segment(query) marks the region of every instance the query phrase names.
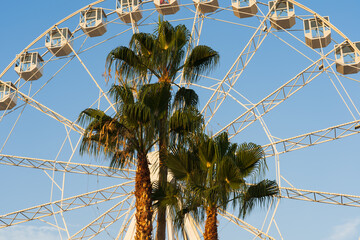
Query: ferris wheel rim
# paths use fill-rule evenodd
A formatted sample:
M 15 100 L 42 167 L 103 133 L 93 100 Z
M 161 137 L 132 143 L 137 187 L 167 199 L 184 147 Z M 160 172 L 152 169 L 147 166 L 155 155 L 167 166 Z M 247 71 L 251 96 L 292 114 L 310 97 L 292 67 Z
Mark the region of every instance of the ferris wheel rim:
M 23 50 L 22 51 L 19 55 L 20 55 L 36 43 L 43 37 L 52 29 L 58 25 L 64 22 L 82 11 L 90 7 L 105 1 L 107 0 L 98 0 L 91 4 L 78 10 L 72 14 L 71 14 L 67 17 L 63 19 L 54 25 L 42 34 L 37 38 Z M 13 66 L 18 57 L 16 57 L 9 65 L 0 75 L 0 78 Z M 289 0 L 289 1 L 294 3 L 294 4 L 299 6 L 305 10 L 303 7 L 307 8 L 293 0 Z M 336 31 L 336 30 L 342 34 L 337 28 L 330 23 L 328 22 L 330 27 L 334 30 Z M 344 39 L 348 41 L 350 45 L 353 44 L 343 33 Z M 316 12 L 312 12 L 315 14 L 313 15 L 319 16 L 320 20 L 322 18 L 321 16 L 316 14 Z M 357 52 L 358 50 L 360 55 L 360 52 L 357 48 L 354 48 Z M 322 21 L 327 22 L 326 18 Z

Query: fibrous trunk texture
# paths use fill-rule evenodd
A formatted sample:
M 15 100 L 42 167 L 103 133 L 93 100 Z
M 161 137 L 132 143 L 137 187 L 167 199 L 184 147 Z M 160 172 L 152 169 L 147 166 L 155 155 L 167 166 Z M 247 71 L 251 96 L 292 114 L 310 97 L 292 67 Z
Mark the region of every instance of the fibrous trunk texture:
M 159 161 L 159 186 L 162 187 L 166 185 L 168 171 L 165 162 L 167 154 L 167 140 L 166 131 L 167 129 L 166 124 L 166 120 L 168 119 L 163 118 L 165 119 L 161 119 L 160 133 L 159 146 L 160 144 Z M 157 227 L 156 240 L 165 240 L 166 234 L 166 209 L 164 208 L 159 208 L 158 210 L 157 223 Z
M 138 161 L 135 180 L 135 186 L 136 208 L 136 229 L 135 240 L 151 240 L 152 234 L 152 213 L 153 215 L 151 198 L 152 188 L 150 178 L 150 173 L 148 165 L 147 155 L 145 154 L 138 153 Z
M 204 240 L 218 240 L 217 223 L 217 208 L 214 206 L 208 206 L 206 210 L 206 216 L 207 214 L 205 225 Z

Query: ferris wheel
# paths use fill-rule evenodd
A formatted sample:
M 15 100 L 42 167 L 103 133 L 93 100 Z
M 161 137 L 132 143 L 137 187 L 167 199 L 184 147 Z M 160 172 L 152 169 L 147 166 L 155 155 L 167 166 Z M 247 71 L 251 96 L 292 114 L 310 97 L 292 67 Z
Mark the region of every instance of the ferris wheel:
M 352 186 L 359 179 L 356 174 L 359 164 L 353 150 L 360 131 L 359 91 L 360 83 L 360 39 L 350 39 L 331 23 L 334 16 L 322 16 L 299 1 L 289 0 L 262 1 L 250 0 L 98 0 L 81 8 L 48 28 L 16 56 L 12 62 L 0 73 L 0 160 L 3 184 L 3 207 L 0 213 L 0 234 L 20 226 L 45 227 L 51 228 L 56 239 L 134 239 L 134 167 L 119 171 L 109 169 L 107 160 L 79 155 L 78 147 L 84 130 L 77 122 L 78 114 L 87 107 L 103 109 L 111 114 L 116 111 L 107 93 L 109 87 L 103 76 L 106 54 L 116 46 L 127 45 L 134 32 L 152 32 L 160 14 L 173 25 L 184 24 L 191 30 L 191 46 L 207 45 L 218 51 L 221 57 L 220 67 L 196 83 L 187 86 L 178 75 L 177 85 L 193 88 L 199 94 L 201 111 L 204 116 L 207 131 L 215 135 L 227 131 L 233 142 L 253 141 L 263 146 L 269 169 L 267 177 L 277 179 L 281 192 L 268 209 L 257 210 L 244 220 L 237 217 L 236 209 L 221 210 L 220 234 L 225 239 L 241 238 L 248 239 L 295 239 L 291 225 L 301 226 L 300 239 L 312 238 L 314 229 L 325 229 L 319 222 L 333 221 L 334 215 L 358 211 L 360 204 L 360 191 Z M 184 235 L 189 239 L 202 239 L 202 225 L 189 217 L 186 221 Z M 168 217 L 167 239 L 182 239 L 182 235 L 175 230 Z M 155 166 L 157 156 L 154 152 L 149 158 Z

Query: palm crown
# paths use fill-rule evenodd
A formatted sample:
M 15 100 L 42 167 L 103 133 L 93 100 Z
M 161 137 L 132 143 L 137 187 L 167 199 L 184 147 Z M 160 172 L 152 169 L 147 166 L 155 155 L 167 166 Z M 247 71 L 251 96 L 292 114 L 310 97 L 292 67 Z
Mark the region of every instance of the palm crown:
M 278 193 L 277 184 L 273 181 L 265 180 L 249 185 L 245 182 L 264 172 L 266 166 L 262 148 L 258 145 L 251 143 L 244 143 L 239 145 L 231 143 L 228 138 L 227 133 L 223 133 L 213 139 L 206 135 L 202 134 L 194 138 L 188 142 L 187 146 L 182 145 L 173 148 L 166 163 L 174 176 L 174 178 L 184 187 L 180 188 L 173 184 L 169 184 L 168 188 L 173 191 L 177 189 L 177 194 L 173 194 L 173 198 L 169 197 L 158 198 L 169 202 L 164 204 L 175 204 L 177 210 L 181 209 L 178 213 L 178 217 L 183 217 L 187 213 L 193 213 L 198 218 L 203 218 L 206 211 L 206 217 L 204 239 L 208 240 L 218 239 L 216 217 L 219 208 L 226 209 L 228 204 L 232 202 L 234 207 L 238 207 L 240 216 L 245 216 L 249 212 L 258 204 L 264 205 Z
M 186 56 L 187 50 L 191 36 L 189 30 L 183 25 L 178 25 L 174 27 L 169 22 L 160 20 L 153 34 L 147 33 L 135 33 L 130 40 L 129 47 L 121 46 L 114 49 L 109 53 L 106 62 L 106 69 L 109 74 L 114 64 L 116 76 L 120 81 L 126 82 L 129 79 L 138 79 L 144 82 L 147 76 L 155 76 L 159 82 L 164 82 L 173 83 L 181 70 L 183 70 L 184 79 L 188 82 L 198 81 L 200 74 L 205 74 L 214 69 L 219 60 L 219 54 L 208 46 L 201 45 L 189 50 L 188 56 Z
M 114 84 L 110 90 L 110 94 L 115 102 L 116 113 L 112 116 L 108 115 L 104 112 L 98 109 L 85 109 L 80 115 L 79 119 L 81 124 L 86 126 L 84 136 L 80 148 L 80 153 L 88 153 L 96 155 L 103 153 L 106 157 L 111 159 L 110 166 L 114 168 L 123 168 L 126 164 L 134 163 L 137 167 L 135 182 L 135 191 L 137 211 L 137 224 L 146 226 L 137 226 L 136 239 L 150 239 L 152 226 L 152 209 L 150 173 L 148 165 L 147 155 L 152 148 L 160 139 L 158 128 L 159 128 L 157 119 L 161 118 L 166 113 L 172 98 L 170 90 L 170 85 L 165 83 L 158 83 L 144 85 L 139 88 L 132 88 L 127 85 L 121 86 Z M 197 132 L 200 128 L 203 122 L 202 115 L 196 110 L 197 98 L 196 93 L 191 90 L 180 88 L 174 97 L 173 108 L 173 114 L 169 116 L 167 133 L 174 139 L 184 138 L 188 132 Z M 143 233 L 137 229 L 144 229 Z
M 206 74 L 212 70 L 218 64 L 219 56 L 217 52 L 207 46 L 198 46 L 190 48 L 191 35 L 188 29 L 183 25 L 178 25 L 174 27 L 168 22 L 160 19 L 154 33 L 135 33 L 132 37 L 128 47 L 124 46 L 117 47 L 110 52 L 106 60 L 106 70 L 109 77 L 113 66 L 114 67 L 116 79 L 122 84 L 126 84 L 131 81 L 133 85 L 148 83 L 152 77 L 157 78 L 158 82 L 167 85 L 175 84 L 175 80 L 182 71 L 183 78 L 187 83 L 196 81 L 200 78 L 201 74 Z M 170 110 L 167 109 L 157 117 L 157 129 L 159 137 L 159 164 L 160 168 L 159 175 L 159 184 L 165 184 L 167 177 L 167 167 L 163 164 L 167 156 L 169 141 L 176 139 L 174 135 L 170 135 L 168 130 L 172 126 L 175 130 L 177 125 L 181 123 L 186 124 L 190 128 L 183 128 L 177 132 L 178 140 L 182 141 L 182 134 L 192 130 L 192 118 L 185 118 L 184 111 L 182 115 L 175 113 L 171 123 L 169 117 Z M 165 240 L 165 209 L 159 209 L 158 214 L 158 226 L 156 240 Z M 179 92 L 183 99 L 194 99 L 191 90 L 182 87 Z M 187 108 L 187 117 L 191 115 L 192 110 L 194 114 L 194 108 Z M 192 102 L 190 101 L 183 101 L 184 105 Z M 169 108 L 170 99 L 167 103 Z
M 122 167 L 126 164 L 134 160 L 135 154 L 139 152 L 146 153 L 150 151 L 154 144 L 158 141 L 155 130 L 155 119 L 152 113 L 157 107 L 149 101 L 149 95 L 145 88 L 140 89 L 139 95 L 135 96 L 133 90 L 128 86 L 119 86 L 115 85 L 110 89 L 110 93 L 114 100 L 117 111 L 114 116 L 110 116 L 101 110 L 89 108 L 81 112 L 79 119 L 81 124 L 86 126 L 84 136 L 80 148 L 81 153 L 88 152 L 95 155 L 102 153 L 111 158 L 111 166 L 115 168 Z M 164 95 L 160 92 L 159 96 Z
M 139 89 L 133 89 L 126 85 L 122 86 L 115 85 L 110 89 L 110 93 L 113 97 L 117 111 L 114 116 L 109 116 L 102 111 L 97 109 L 86 109 L 80 115 L 80 122 L 86 126 L 86 128 L 80 149 L 81 154 L 87 152 L 97 155 L 102 153 L 111 158 L 111 162 L 110 166 L 114 168 L 122 167 L 136 160 L 135 192 L 136 204 L 136 227 L 135 240 L 150 240 L 152 235 L 152 201 L 151 197 L 152 187 L 150 177 L 147 154 L 159 139 L 156 130 L 155 112 L 159 111 L 163 105 L 162 100 L 167 99 L 169 91 L 165 88 L 156 88 L 156 91 L 152 91 L 153 87 L 145 85 Z

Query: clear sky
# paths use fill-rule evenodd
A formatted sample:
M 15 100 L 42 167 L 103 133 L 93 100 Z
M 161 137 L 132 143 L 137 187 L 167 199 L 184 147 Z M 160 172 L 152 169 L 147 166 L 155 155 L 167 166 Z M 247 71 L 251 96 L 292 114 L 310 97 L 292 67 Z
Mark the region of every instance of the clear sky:
M 356 111 L 360 102 L 360 73 L 351 75 L 346 78 L 333 74 L 330 69 L 328 74 L 324 73 L 283 103 L 267 114 L 263 119 L 275 140 L 284 139 L 359 119 L 360 113 Z M 288 32 L 273 32 L 267 37 L 230 93 L 234 98 L 228 97 L 208 126 L 208 131 L 214 133 L 243 113 L 244 109 L 237 101 L 245 103 L 242 94 L 253 103 L 257 103 L 319 58 L 319 50 L 314 51 L 303 44 L 304 38 L 301 21 L 297 18 L 297 24 Z M 360 180 L 359 148 L 360 136 L 356 135 L 315 146 L 279 155 L 281 175 L 296 188 L 360 196 L 358 184 Z M 0 111 L 0 154 L 67 161 L 96 164 L 107 166 L 107 161 L 86 156 L 80 157 L 75 146 L 80 135 L 71 132 L 72 145 L 67 141 L 62 145 L 67 135 L 63 125 L 30 106 L 25 106 L 5 116 Z M 272 224 L 269 234 L 276 239 L 358 240 L 360 236 L 360 208 L 313 203 L 295 200 L 282 199 L 276 212 L 276 222 L 282 236 Z M 92 2 L 88 0 L 78 1 L 63 0 L 59 1 L 2 1 L 1 6 L 2 12 L 0 50 L 0 73 L 5 69 L 18 53 L 54 24 L 80 8 Z M 42 88 L 33 98 L 72 121 L 76 119 L 80 111 L 88 107 L 98 99 L 99 91 L 93 81 L 79 61 L 75 58 L 53 77 L 60 68 L 65 65 L 69 58 L 60 59 L 52 58 L 44 70 L 44 76 L 31 84 L 27 82 L 22 88 L 22 92 L 32 95 Z M 259 23 L 257 18 L 237 19 L 230 10 L 230 0 L 219 0 L 220 6 L 225 9 L 205 19 L 199 44 L 209 45 L 221 54 L 220 67 L 210 75 L 214 78 L 222 79 L 247 43 Z M 0 176 L 1 188 L 0 215 L 37 205 L 61 198 L 60 191 L 53 190 L 50 178 L 42 170 L 0 165 Z M 86 49 L 113 36 L 120 35 L 81 54 L 81 59 L 105 92 L 110 85 L 106 84 L 103 77 L 105 58 L 109 51 L 118 45 L 127 45 L 131 35 L 129 27 L 117 20 L 108 26 L 108 32 L 103 36 L 87 40 L 82 49 Z M 352 41 L 360 41 L 359 14 L 360 4 L 359 0 L 316 0 L 298 0 L 322 16 L 329 16 L 331 22 Z M 66 178 L 61 174 L 55 174 L 55 182 L 60 186 L 65 183 L 64 198 L 120 183 L 119 180 L 91 176 L 66 174 Z M 61 239 L 56 229 L 40 221 L 26 223 L 0 230 L 0 240 Z M 116 202 L 109 203 L 64 214 L 70 233 L 76 232 Z M 250 141 L 263 145 L 270 143 L 261 124 L 257 122 L 232 139 L 237 142 Z M 252 235 L 221 218 L 220 223 L 220 239 L 253 239 Z M 190 0 L 181 0 L 184 5 L 177 14 L 165 18 L 191 27 L 194 8 Z M 212 94 L 203 87 L 211 87 L 216 81 L 205 78 L 198 83 L 203 88 L 195 87 L 200 95 L 202 108 Z M 144 11 L 144 24 L 139 27 L 140 31 L 150 32 L 159 16 L 151 10 Z M 254 212 L 245 219 L 255 226 L 261 228 L 266 208 Z M 266 178 L 275 179 L 275 158 L 270 156 L 267 160 L 269 168 Z M 59 27 L 68 27 L 73 32 L 78 25 L 78 14 Z M 119 224 L 95 239 L 114 239 Z M 12 66 L 1 80 L 15 82 L 18 78 Z M 41 39 L 30 48 L 43 53 L 45 38 Z M 80 49 L 84 37 L 78 37 L 83 33 L 79 31 L 73 35 L 80 38 L 74 41 L 74 49 Z M 103 6 L 108 14 L 114 8 L 115 1 L 108 0 Z M 310 14 L 296 7 L 295 12 L 303 18 L 308 18 Z M 339 35 L 332 32 L 335 42 L 344 41 Z M 104 109 L 109 106 L 103 97 L 99 106 Z M 334 41 L 323 51 L 327 53 L 333 49 Z M 144 9 L 154 9 L 152 3 L 146 3 Z M 52 57 L 48 52 L 43 59 L 48 60 Z M 267 8 L 260 4 L 261 9 L 265 14 Z M 281 181 L 282 186 L 290 187 L 286 182 Z M 342 99 L 350 106 L 350 113 Z M 47 218 L 50 222 L 54 223 L 54 218 Z M 354 108 L 346 93 L 354 103 Z M 328 58 L 335 59 L 332 53 Z M 62 225 L 60 216 L 57 221 Z M 108 19 L 115 19 L 114 14 Z M 24 104 L 19 100 L 18 105 Z

